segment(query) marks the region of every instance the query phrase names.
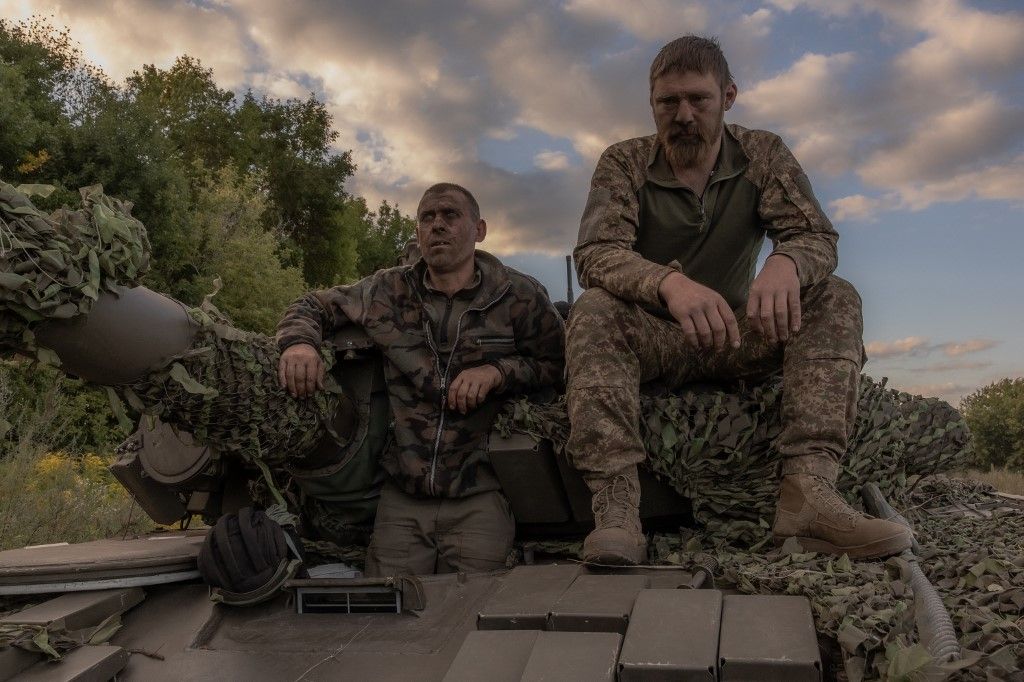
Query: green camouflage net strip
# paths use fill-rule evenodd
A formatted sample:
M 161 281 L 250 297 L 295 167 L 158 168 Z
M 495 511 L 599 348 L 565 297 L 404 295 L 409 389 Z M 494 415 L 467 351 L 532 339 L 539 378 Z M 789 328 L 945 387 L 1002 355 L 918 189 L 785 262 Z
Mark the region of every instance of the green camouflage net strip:
M 325 540 L 310 540 L 303 537 L 302 541 L 307 567 L 333 563 L 342 563 L 362 570 L 365 564 L 366 544 L 339 545 Z
M 58 660 L 66 653 L 87 644 L 96 645 L 105 643 L 122 627 L 121 614 L 116 613 L 104 619 L 101 623 L 85 630 L 77 631 L 73 638 L 63 629 L 54 629 L 41 625 L 20 624 L 0 623 L 0 650 L 11 646 L 42 654 L 53 660 Z
M 649 468 L 692 501 L 695 519 L 712 535 L 742 545 L 757 547 L 768 538 L 778 489 L 777 474 L 779 459 L 771 444 L 780 432 L 781 380 L 775 379 L 761 385 L 741 386 L 732 393 L 717 389 L 685 390 L 668 396 L 642 397 L 641 433 L 647 448 Z M 960 468 L 968 455 L 969 434 L 961 415 L 945 402 L 932 398 L 924 398 L 885 388 L 885 384 L 862 375 L 857 418 L 838 484 L 847 499 L 859 505 L 859 486 L 873 480 L 895 506 L 902 502 L 910 485 L 918 476 Z M 547 404 L 516 400 L 499 416 L 496 426 L 501 433 L 516 431 L 551 440 L 557 450 L 564 448 L 569 429 L 564 399 Z
M 29 354 L 35 351 L 30 325 L 48 319 L 65 319 L 88 312 L 102 290 L 110 290 L 116 284 L 132 287 L 149 268 L 150 246 L 144 225 L 130 215 L 131 203 L 105 196 L 100 185 L 80 189 L 83 205 L 79 210 L 60 209 L 49 215 L 35 208 L 28 194 L 48 194 L 52 186 L 14 186 L 0 181 L 0 351 L 13 350 Z

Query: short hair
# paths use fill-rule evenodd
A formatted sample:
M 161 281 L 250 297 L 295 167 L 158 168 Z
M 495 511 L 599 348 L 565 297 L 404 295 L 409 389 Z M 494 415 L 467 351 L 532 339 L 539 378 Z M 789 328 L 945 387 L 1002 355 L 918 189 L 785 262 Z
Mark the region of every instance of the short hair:
M 456 192 L 460 193 L 468 200 L 470 207 L 472 216 L 474 220 L 479 220 L 481 216 L 481 212 L 478 202 L 469 190 L 462 186 L 454 183 L 447 182 L 435 183 L 423 193 L 423 197 L 435 194 L 440 194 L 448 192 Z
M 717 79 L 723 92 L 733 80 L 728 64 L 717 38 L 692 35 L 686 35 L 670 42 L 661 49 L 651 64 L 650 73 L 650 89 L 652 94 L 655 80 L 669 72 L 694 72 L 702 74 L 710 73 Z

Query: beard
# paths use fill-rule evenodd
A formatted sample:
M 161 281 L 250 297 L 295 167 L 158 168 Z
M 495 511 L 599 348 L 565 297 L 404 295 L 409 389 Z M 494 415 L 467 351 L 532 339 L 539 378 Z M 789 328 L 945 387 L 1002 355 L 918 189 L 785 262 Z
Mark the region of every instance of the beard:
M 662 142 L 664 146 L 666 155 L 673 169 L 685 169 L 694 168 L 701 164 L 711 152 L 721 135 L 724 121 L 724 106 L 707 124 L 701 124 L 698 120 L 689 126 L 680 125 L 673 122 L 668 129 L 662 136 Z

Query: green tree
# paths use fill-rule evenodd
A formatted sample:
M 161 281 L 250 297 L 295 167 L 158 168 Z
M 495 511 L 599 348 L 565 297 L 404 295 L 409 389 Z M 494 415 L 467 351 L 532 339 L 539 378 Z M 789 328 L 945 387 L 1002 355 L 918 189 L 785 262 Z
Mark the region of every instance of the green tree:
M 287 267 L 281 262 L 277 240 L 262 225 L 267 202 L 254 177 L 239 178 L 233 169 L 225 168 L 218 172 L 207 174 L 207 180 L 198 188 L 192 221 L 201 235 L 195 267 L 197 274 L 192 298 L 197 299 L 212 290 L 214 278 L 219 278 L 223 285 L 213 302 L 239 327 L 271 334 L 285 308 L 305 290 L 301 271 L 296 267 Z
M 975 464 L 984 467 L 1006 467 L 1024 471 L 1024 378 L 1006 378 L 978 390 L 963 399 L 960 408 L 974 437 Z
M 350 154 L 333 149 L 338 135 L 326 106 L 315 98 L 280 100 L 246 93 L 239 97 L 217 85 L 211 70 L 185 54 L 166 70 L 147 64 L 134 72 L 122 87 L 113 83 L 98 69 L 85 62 L 66 32 L 55 31 L 44 19 L 18 24 L 0 20 L 0 171 L 6 181 L 50 183 L 58 189 L 40 206 L 47 208 L 76 203 L 78 187 L 100 183 L 108 193 L 134 202 L 134 213 L 147 227 L 155 253 L 148 286 L 194 304 L 198 292 L 208 290 L 208 273 L 196 264 L 207 261 L 208 229 L 193 221 L 200 192 L 209 183 L 204 174 L 233 169 L 232 183 L 244 183 L 262 199 L 261 225 L 271 236 L 260 243 L 275 243 L 276 264 L 301 269 L 308 287 L 345 282 L 394 262 L 409 220 L 385 202 L 376 213 L 368 211 L 363 200 L 345 193 L 344 184 L 354 171 Z
M 375 213 L 368 213 L 365 230 L 361 235 L 358 244 L 358 273 L 361 278 L 381 268 L 395 266 L 397 256 L 402 250 L 405 244 L 415 235 L 416 221 L 412 218 L 401 214 L 397 206 L 393 206 L 384 199 Z
M 349 152 L 340 153 L 332 149 L 338 135 L 332 128 L 333 119 L 324 104 L 311 95 L 306 100 L 259 97 L 248 91 L 239 101 L 232 92 L 217 87 L 212 72 L 195 59 L 183 55 L 166 71 L 147 64 L 127 79 L 126 97 L 134 103 L 143 118 L 154 123 L 186 165 L 217 169 L 231 166 L 241 175 L 252 175 L 261 178 L 260 188 L 267 196 L 264 227 L 289 239 L 301 256 L 305 277 L 310 284 L 322 285 L 349 278 L 352 273 L 343 269 L 347 254 L 342 251 L 354 248 L 337 219 L 348 197 L 342 186 L 354 170 Z

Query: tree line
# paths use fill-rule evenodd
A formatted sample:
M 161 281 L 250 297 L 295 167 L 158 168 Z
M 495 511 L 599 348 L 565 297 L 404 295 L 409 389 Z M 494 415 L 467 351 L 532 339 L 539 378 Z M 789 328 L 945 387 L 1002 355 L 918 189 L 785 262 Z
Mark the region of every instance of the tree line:
M 333 148 L 338 136 L 326 106 L 314 96 L 283 100 L 248 92 L 237 94 L 217 86 L 213 72 L 192 56 L 182 55 L 167 70 L 144 64 L 118 84 L 85 59 L 67 31 L 57 31 L 44 19 L 21 22 L 0 21 L 0 179 L 13 184 L 36 183 L 55 185 L 57 191 L 39 204 L 47 209 L 76 204 L 78 187 L 100 183 L 107 193 L 134 202 L 133 214 L 146 225 L 153 248 L 153 268 L 146 285 L 193 305 L 212 290 L 215 276 L 224 282 L 215 302 L 240 327 L 269 332 L 286 305 L 304 290 L 352 281 L 393 263 L 401 247 L 414 231 L 414 222 L 385 200 L 375 209 L 343 188 L 355 170 L 350 153 Z

